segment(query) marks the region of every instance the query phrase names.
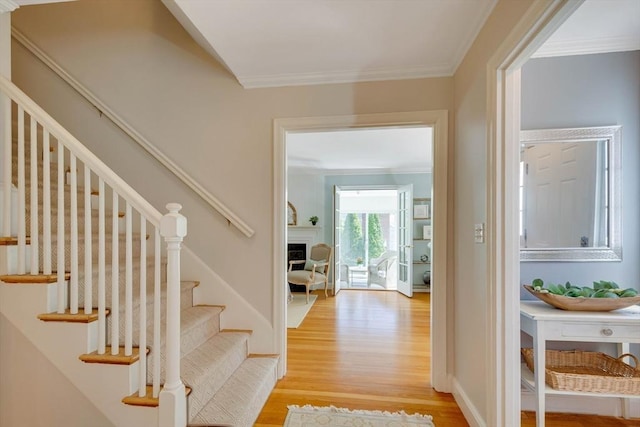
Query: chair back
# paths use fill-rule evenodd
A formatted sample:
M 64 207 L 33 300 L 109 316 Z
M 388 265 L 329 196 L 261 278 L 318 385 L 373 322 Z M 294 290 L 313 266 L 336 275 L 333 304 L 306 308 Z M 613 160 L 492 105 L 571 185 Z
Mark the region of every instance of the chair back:
M 381 265 L 386 263 L 386 268 L 393 263 L 397 257 L 397 251 L 391 251 L 391 250 L 385 252 L 378 257 L 371 260 L 369 265 L 372 266 L 376 266 L 380 267 Z
M 323 243 L 319 243 L 311 247 L 309 259 L 318 261 L 319 260 L 324 260 L 329 264 L 325 266 L 323 273 L 326 277 L 328 275 L 331 264 L 332 247 Z

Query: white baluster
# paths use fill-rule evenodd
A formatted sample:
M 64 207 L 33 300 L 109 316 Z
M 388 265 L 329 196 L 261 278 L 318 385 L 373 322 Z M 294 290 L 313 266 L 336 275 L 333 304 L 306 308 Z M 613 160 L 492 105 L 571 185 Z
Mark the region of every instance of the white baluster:
M 31 116 L 30 129 L 31 142 L 30 147 L 30 165 L 31 173 L 30 178 L 31 184 L 30 207 L 30 260 L 31 262 L 30 271 L 33 276 L 39 274 L 39 232 L 38 209 L 38 161 L 37 138 L 37 121 Z
M 112 276 L 112 291 L 111 314 L 111 330 L 112 334 L 111 343 L 111 350 L 113 356 L 119 353 L 120 312 L 119 314 L 119 249 L 118 232 L 119 234 L 118 221 L 119 197 L 116 191 L 112 189 Z
M 106 350 L 106 313 L 105 274 L 106 265 L 105 252 L 105 207 L 104 192 L 105 188 L 103 179 L 99 177 L 98 216 L 98 354 L 105 354 Z
M 51 209 L 46 208 L 51 206 L 51 193 L 50 170 L 50 163 L 51 159 L 50 154 L 50 135 L 48 130 L 44 128 L 43 137 L 43 221 L 43 273 L 49 276 L 52 272 L 52 240 L 51 217 Z
M 153 338 L 153 346 L 154 350 L 152 354 L 153 372 L 153 390 L 152 395 L 155 399 L 159 396 L 160 386 L 160 376 L 161 368 L 160 364 L 162 347 L 161 344 L 161 249 L 160 232 L 159 228 L 155 227 L 154 240 L 154 287 Z
M 147 302 L 146 287 L 147 274 L 146 255 L 146 219 L 140 214 L 141 223 L 140 221 L 140 280 L 139 327 L 140 331 L 139 342 L 139 396 L 142 397 L 146 396 L 146 383 L 147 361 L 146 353 L 147 339 L 146 333 L 147 327 L 146 323 L 147 319 L 147 313 L 146 306 Z
M 70 241 L 70 271 L 71 275 L 70 280 L 70 314 L 78 314 L 78 278 L 79 272 L 78 249 L 78 224 L 77 181 L 76 158 L 74 154 L 70 152 Z
M 18 105 L 18 163 L 17 167 L 18 179 L 18 209 L 17 213 L 18 217 L 18 274 L 26 274 L 25 257 L 26 237 L 25 185 L 25 153 L 24 142 L 25 138 L 24 121 L 24 111 L 22 107 Z
M 89 167 L 85 163 L 84 168 L 84 187 L 85 227 L 85 234 L 84 239 L 85 245 L 84 268 L 85 275 L 84 292 L 84 314 L 91 314 L 93 309 L 92 294 L 93 283 L 92 272 L 92 218 L 91 195 L 91 172 Z
M 3 131 L 3 169 L 2 167 L 3 174 L 2 178 L 3 190 L 3 217 L 2 232 L 5 237 L 11 236 L 11 218 L 12 216 L 11 211 L 12 203 L 11 199 L 12 189 L 12 137 L 11 114 L 11 99 L 3 94 L 0 97 L 2 104 L 3 117 L 0 118 L 5 125 Z M 7 266 L 3 266 L 5 269 Z
M 65 220 L 64 197 L 64 179 L 65 175 L 64 168 L 64 146 L 59 140 L 57 145 L 58 153 L 57 200 L 58 213 L 57 214 L 57 299 L 58 313 L 64 313 L 66 308 L 65 289 L 65 229 L 64 224 Z
M 182 205 L 171 203 L 166 206 L 170 212 L 162 217 L 160 225 L 161 233 L 167 244 L 167 290 L 166 361 L 166 378 L 164 386 L 160 394 L 160 411 L 159 416 L 160 426 L 186 426 L 186 405 L 185 388 L 180 378 L 180 252 L 182 240 L 187 233 L 187 219 L 179 213 Z
M 132 245 L 132 215 L 131 206 L 127 201 L 125 213 L 126 233 L 125 250 L 126 254 L 125 281 L 125 350 L 124 354 L 129 357 L 132 353 L 133 315 L 132 316 L 133 286 L 133 277 L 132 266 L 133 262 Z

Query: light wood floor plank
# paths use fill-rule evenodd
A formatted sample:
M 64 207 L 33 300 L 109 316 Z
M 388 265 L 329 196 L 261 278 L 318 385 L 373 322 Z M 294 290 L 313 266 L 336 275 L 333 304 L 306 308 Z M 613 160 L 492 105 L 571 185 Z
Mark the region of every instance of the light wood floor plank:
M 299 329 L 288 329 L 289 358 L 287 375 L 278 383 L 257 421 L 256 426 L 282 426 L 287 413 L 287 405 L 293 404 L 331 405 L 353 409 L 362 409 L 415 412 L 432 415 L 438 427 L 458 427 L 467 425 L 451 395 L 435 392 L 429 385 L 429 294 L 419 294 L 412 300 L 393 292 L 357 291 L 344 290 L 335 298 L 318 298 Z
M 338 296 L 325 299 L 321 291 L 316 292 L 319 297 L 300 327 L 288 330 L 288 373 L 278 383 L 264 407 L 255 425 L 261 427 L 282 426 L 287 413 L 287 405 L 301 405 L 334 406 L 357 409 L 415 412 L 432 415 L 436 427 L 463 427 L 468 425 L 452 396 L 434 391 L 429 385 L 430 367 L 430 294 L 417 293 L 412 300 L 395 292 L 342 290 Z M 564 414 L 547 414 L 546 427 L 624 427 L 639 426 L 639 420 L 624 420 L 619 418 Z M 530 412 L 522 412 L 522 427 L 535 427 L 535 415 Z

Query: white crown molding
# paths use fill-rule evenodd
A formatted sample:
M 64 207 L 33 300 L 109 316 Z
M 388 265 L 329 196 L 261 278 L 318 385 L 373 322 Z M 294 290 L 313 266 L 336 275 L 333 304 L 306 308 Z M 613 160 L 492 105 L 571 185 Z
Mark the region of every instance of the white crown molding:
M 11 12 L 20 7 L 19 4 L 11 0 L 0 0 L 0 13 L 4 13 Z
M 447 64 L 443 64 L 438 66 L 430 67 L 402 68 L 385 70 L 343 71 L 324 73 L 309 73 L 254 76 L 235 76 L 240 84 L 246 89 L 274 87 L 295 86 L 362 82 L 373 81 L 396 80 L 442 77 L 449 77 L 453 75 L 453 68 Z
M 481 12 L 482 19 L 477 21 L 475 27 L 470 27 L 468 30 L 468 34 L 465 38 L 466 42 L 460 46 L 453 56 L 454 60 L 453 59 L 452 75 L 455 73 L 469 50 L 478 36 L 481 30 L 484 26 L 489 16 L 498 2 L 498 0 L 494 0 L 486 4 L 485 8 Z
M 640 38 L 629 36 L 624 37 L 590 38 L 582 38 L 557 42 L 546 42 L 531 58 L 551 57 L 579 55 L 640 50 Z
M 292 166 L 288 167 L 290 172 L 302 175 L 342 176 L 343 175 L 384 175 L 391 174 L 395 175 L 404 174 L 415 174 L 432 173 L 432 168 L 424 168 L 384 169 L 380 168 L 370 169 L 330 169 L 310 168 Z

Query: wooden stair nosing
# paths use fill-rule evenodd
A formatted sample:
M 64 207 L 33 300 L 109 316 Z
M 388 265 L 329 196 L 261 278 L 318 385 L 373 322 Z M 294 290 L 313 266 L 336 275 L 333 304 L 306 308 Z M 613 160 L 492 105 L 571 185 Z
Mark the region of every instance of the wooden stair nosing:
M 228 328 L 226 329 L 221 329 L 220 332 L 223 333 L 246 333 L 250 335 L 254 334 L 253 333 L 253 330 L 247 329 L 232 329 Z
M 18 274 L 4 275 L 0 276 L 0 281 L 10 284 L 47 284 L 56 283 L 58 279 L 57 273 L 53 273 L 51 274 L 40 274 L 36 275 L 28 274 Z M 70 272 L 66 272 L 64 276 L 64 280 L 66 281 L 70 280 L 71 275 Z
M 65 309 L 65 313 L 59 313 L 55 312 L 51 313 L 44 313 L 37 315 L 38 319 L 47 322 L 60 322 L 83 323 L 91 323 L 98 320 L 98 308 L 93 308 L 91 314 L 85 314 L 80 308 L 78 313 L 72 314 L 69 309 Z M 106 308 L 105 311 L 105 315 L 109 315 L 110 309 Z
M 194 307 L 213 307 L 221 309 L 223 312 L 226 308 L 226 305 L 208 304 L 195 304 Z M 195 282 L 197 283 L 195 287 L 199 286 L 199 282 Z
M 106 346 L 105 353 L 99 355 L 97 351 L 87 354 L 83 354 L 79 356 L 80 360 L 86 363 L 117 364 L 115 365 L 131 365 L 139 360 L 139 347 L 132 347 L 132 354 L 128 356 L 124 354 L 124 346 L 120 346 L 118 354 L 113 356 L 111 353 L 111 346 Z M 150 349 L 146 347 L 146 354 L 149 354 Z
M 159 398 L 153 398 L 153 385 L 146 385 L 146 395 L 141 397 L 138 392 L 135 393 L 122 399 L 122 403 L 129 405 L 136 406 L 155 407 L 159 406 Z M 185 386 L 185 396 L 189 396 L 192 390 L 189 386 Z
M 18 238 L 16 237 L 0 237 L 0 246 L 16 246 L 18 243 Z M 26 236 L 26 244 L 30 246 L 30 236 Z
M 273 358 L 277 359 L 281 356 L 278 354 L 267 354 L 255 353 L 251 353 L 247 355 L 247 358 Z

